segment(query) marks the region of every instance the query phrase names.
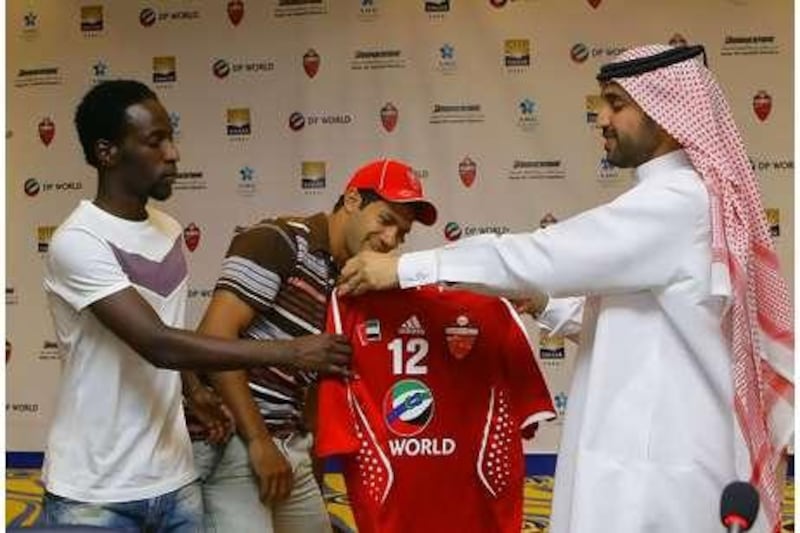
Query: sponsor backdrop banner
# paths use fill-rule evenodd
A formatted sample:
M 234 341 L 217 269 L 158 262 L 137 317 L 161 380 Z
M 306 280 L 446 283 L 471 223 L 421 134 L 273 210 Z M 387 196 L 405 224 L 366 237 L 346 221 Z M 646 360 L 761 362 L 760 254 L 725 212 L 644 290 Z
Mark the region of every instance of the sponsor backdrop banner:
M 331 209 L 350 173 L 369 159 L 388 156 L 409 161 L 440 211 L 435 227 L 415 227 L 405 248 L 416 249 L 478 234 L 526 231 L 562 220 L 620 194 L 630 185 L 631 171 L 614 169 L 605 162 L 595 119 L 598 108 L 596 69 L 632 45 L 650 42 L 704 44 L 710 65 L 724 86 L 762 185 L 767 213 L 786 274 L 793 272 L 793 85 L 793 8 L 791 0 L 675 0 L 667 2 L 632 0 L 211 0 L 143 1 L 9 0 L 6 21 L 7 55 L 7 268 L 6 291 L 7 448 L 11 451 L 42 451 L 57 392 L 61 363 L 41 284 L 43 258 L 53 231 L 82 198 L 92 198 L 96 189 L 95 171 L 84 163 L 72 122 L 78 99 L 97 81 L 132 77 L 153 87 L 171 114 L 182 159 L 173 197 L 161 207 L 182 222 L 191 275 L 189 324 L 195 326 L 208 301 L 221 260 L 234 229 L 270 215 L 311 213 Z M 569 383 L 575 347 L 561 338 L 541 336 L 530 319 L 525 319 L 561 415 L 569 408 Z M 528 451 L 556 453 L 561 421 L 545 424 Z

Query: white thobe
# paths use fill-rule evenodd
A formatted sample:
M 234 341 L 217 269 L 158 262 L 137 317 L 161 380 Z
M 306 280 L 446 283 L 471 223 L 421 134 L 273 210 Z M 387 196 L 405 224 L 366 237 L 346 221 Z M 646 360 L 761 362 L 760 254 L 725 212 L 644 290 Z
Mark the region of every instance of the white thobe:
M 725 300 L 712 291 L 709 200 L 707 190 L 683 151 L 674 151 L 637 167 L 635 186 L 611 202 L 531 234 L 474 237 L 434 250 L 402 255 L 398 270 L 402 287 L 445 281 L 460 283 L 485 292 L 522 295 L 533 288 L 554 296 L 540 319 L 556 333 L 568 333 L 582 322 L 581 337 L 558 458 L 551 525 L 552 533 L 720 532 L 719 499 L 726 483 L 747 476 L 749 463 L 734 414 L 730 353 L 720 325 Z

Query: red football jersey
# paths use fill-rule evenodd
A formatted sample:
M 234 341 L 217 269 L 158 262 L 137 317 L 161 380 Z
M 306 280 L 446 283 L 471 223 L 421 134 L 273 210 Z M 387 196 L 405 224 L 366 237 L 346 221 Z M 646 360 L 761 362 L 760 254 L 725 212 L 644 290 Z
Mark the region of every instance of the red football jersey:
M 344 333 L 353 344 L 353 380 L 330 378 L 321 381 L 316 448 L 320 456 L 341 455 L 349 496 L 359 533 L 458 532 L 520 532 L 522 525 L 524 462 L 521 438 L 523 431 L 534 429 L 536 422 L 556 417 L 550 395 L 538 367 L 525 329 L 509 303 L 503 299 L 430 286 L 419 289 L 373 293 L 359 297 L 338 299 L 334 293 L 328 313 L 328 331 Z

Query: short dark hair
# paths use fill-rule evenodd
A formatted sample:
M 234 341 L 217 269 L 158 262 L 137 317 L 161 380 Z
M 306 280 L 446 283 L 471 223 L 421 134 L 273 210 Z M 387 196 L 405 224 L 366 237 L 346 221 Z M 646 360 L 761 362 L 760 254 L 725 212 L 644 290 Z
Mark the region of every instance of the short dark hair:
M 155 93 L 148 87 L 142 83 L 132 80 L 113 80 L 100 83 L 95 86 L 85 95 L 76 109 L 75 118 L 75 124 L 84 154 L 86 162 L 95 168 L 99 165 L 94 152 L 95 143 L 102 138 L 114 142 L 120 141 L 124 135 L 126 123 L 125 111 L 130 106 L 150 99 L 157 100 Z
M 363 208 L 372 203 L 376 201 L 384 201 L 384 199 L 373 190 L 364 188 L 357 188 L 358 191 L 361 197 L 362 201 L 360 207 Z M 344 195 L 340 195 L 333 209 L 334 212 L 338 211 L 344 204 Z

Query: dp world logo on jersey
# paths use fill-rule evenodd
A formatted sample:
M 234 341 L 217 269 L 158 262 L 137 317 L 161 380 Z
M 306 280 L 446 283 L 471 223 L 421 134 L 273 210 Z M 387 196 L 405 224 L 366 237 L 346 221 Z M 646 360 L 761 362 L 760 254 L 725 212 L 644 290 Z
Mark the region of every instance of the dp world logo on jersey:
M 387 427 L 395 434 L 402 437 L 411 437 L 417 435 L 425 429 L 432 419 L 434 408 L 434 400 L 431 390 L 421 381 L 410 379 L 398 381 L 388 390 L 384 399 L 383 410 Z

